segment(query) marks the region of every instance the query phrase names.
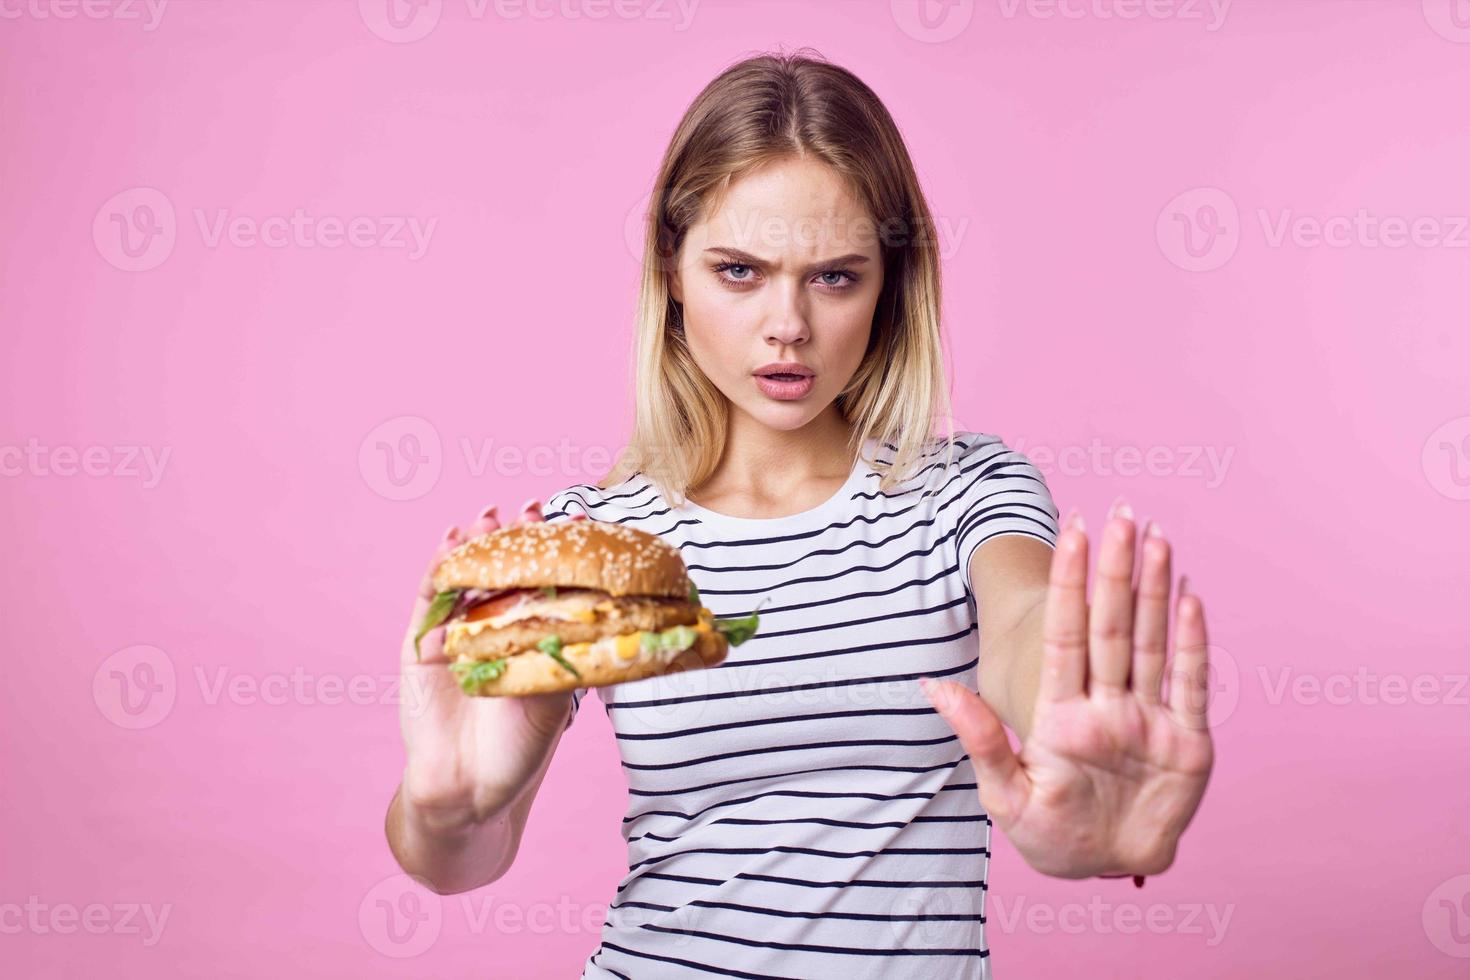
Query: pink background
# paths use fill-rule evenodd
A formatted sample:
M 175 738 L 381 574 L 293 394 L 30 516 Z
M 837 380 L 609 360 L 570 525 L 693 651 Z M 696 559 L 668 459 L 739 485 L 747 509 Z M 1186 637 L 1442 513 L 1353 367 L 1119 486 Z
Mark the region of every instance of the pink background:
M 402 763 L 391 678 L 416 575 L 444 525 L 598 477 L 630 420 L 626 378 L 637 270 L 627 233 L 678 116 L 704 82 L 745 53 L 809 43 L 871 84 L 899 121 L 941 224 L 957 422 L 1002 436 L 1044 467 L 1057 501 L 1097 522 L 1115 494 L 1162 523 L 1210 613 L 1217 665 L 1218 770 L 1174 869 L 1137 892 L 1124 881 L 1052 881 L 1029 870 L 1001 839 L 991 875 L 989 940 L 1000 977 L 1463 976 L 1470 971 L 1466 547 L 1470 525 L 1469 134 L 1470 12 L 1442 3 L 1236 0 L 1219 23 L 1207 7 L 1124 20 L 1127 0 L 1073 0 L 1068 18 L 1041 2 L 936 3 L 922 21 L 912 3 L 698 3 L 688 24 L 678 6 L 541 4 L 548 18 L 447 0 L 395 30 L 377 3 L 174 2 L 158 21 L 73 17 L 65 4 L 6 2 L 0 29 L 0 466 L 0 588 L 6 667 L 0 690 L 0 958 L 10 975 L 427 976 L 576 977 L 622 869 L 623 781 L 601 703 L 590 699 L 558 752 L 514 871 L 487 889 L 444 900 L 402 885 L 381 828 Z M 258 222 L 300 210 L 314 220 L 361 218 L 358 246 L 333 242 L 331 225 L 274 241 L 211 237 L 221 213 Z M 1300 220 L 1353 215 L 1417 226 L 1414 242 L 1359 226 L 1323 245 Z M 433 229 L 422 254 L 392 244 L 401 217 Z M 389 933 L 380 900 L 419 917 L 414 932 Z M 127 904 L 170 910 L 157 937 Z M 133 256 L 123 250 L 116 218 L 136 220 Z

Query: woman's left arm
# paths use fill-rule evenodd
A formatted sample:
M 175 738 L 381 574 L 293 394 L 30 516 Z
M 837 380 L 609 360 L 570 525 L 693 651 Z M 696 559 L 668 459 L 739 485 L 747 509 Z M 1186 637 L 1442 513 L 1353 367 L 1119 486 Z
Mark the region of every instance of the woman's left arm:
M 979 694 L 951 681 L 929 681 L 923 686 L 938 711 L 954 729 L 975 765 L 981 803 L 1030 865 L 1044 873 L 1064 878 L 1157 874 L 1172 865 L 1180 838 L 1199 806 L 1214 760 L 1207 718 L 1207 639 L 1202 603 L 1181 584 L 1174 608 L 1174 648 L 1167 699 L 1162 692 L 1170 611 L 1171 562 L 1168 542 L 1152 524 L 1143 536 L 1138 586 L 1132 582 L 1138 531 L 1125 504 L 1114 509 L 1102 531 L 1091 608 L 1086 601 L 1088 536 L 1075 513 L 1063 526 L 1055 551 L 1024 535 L 998 535 L 974 550 L 971 574 L 981 624 Z M 1021 739 L 1020 753 L 1013 750 L 1002 725 L 1010 726 Z

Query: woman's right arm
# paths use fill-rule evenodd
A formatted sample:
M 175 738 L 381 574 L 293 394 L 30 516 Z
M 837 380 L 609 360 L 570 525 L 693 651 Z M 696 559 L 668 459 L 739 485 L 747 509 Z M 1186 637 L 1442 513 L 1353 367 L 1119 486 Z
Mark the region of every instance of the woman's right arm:
M 500 526 L 491 506 L 462 534 L 457 527 L 446 532 L 425 574 L 401 650 L 400 720 L 407 758 L 402 780 L 386 814 L 388 844 L 401 868 L 439 894 L 463 892 L 497 880 L 509 869 L 516 853 L 530 808 L 574 707 L 570 691 L 520 698 L 464 696 L 443 655 L 443 626 L 428 633 L 416 651 L 413 638 L 433 596 L 431 574 L 446 553 L 461 543 Z M 523 510 L 519 521 L 542 520 L 539 503 L 531 501 Z

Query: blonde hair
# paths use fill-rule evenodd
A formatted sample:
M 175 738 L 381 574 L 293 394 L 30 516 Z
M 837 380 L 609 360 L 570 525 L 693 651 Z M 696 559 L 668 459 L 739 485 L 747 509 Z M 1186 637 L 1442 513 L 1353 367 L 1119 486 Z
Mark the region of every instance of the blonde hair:
M 910 474 L 924 456 L 936 415 L 946 421 L 946 441 L 953 437 L 940 334 L 940 267 L 934 225 L 907 150 L 893 119 L 871 88 L 851 73 L 804 49 L 791 54 L 766 54 L 738 62 L 716 77 L 689 106 L 668 146 L 650 196 L 644 237 L 642 279 L 636 316 L 633 373 L 635 420 L 629 443 L 599 487 L 607 488 L 640 471 L 659 487 L 675 507 L 716 468 L 726 443 L 728 401 L 694 362 L 682 332 L 681 309 L 670 293 L 670 281 L 685 234 L 737 179 L 773 162 L 796 157 L 818 159 L 847 181 L 853 194 L 865 205 L 881 240 L 884 280 L 865 357 L 835 403 L 854 434 L 849 449 L 855 460 L 870 436 L 895 448 L 888 462 L 866 461 L 881 473 L 879 489 L 886 492 Z

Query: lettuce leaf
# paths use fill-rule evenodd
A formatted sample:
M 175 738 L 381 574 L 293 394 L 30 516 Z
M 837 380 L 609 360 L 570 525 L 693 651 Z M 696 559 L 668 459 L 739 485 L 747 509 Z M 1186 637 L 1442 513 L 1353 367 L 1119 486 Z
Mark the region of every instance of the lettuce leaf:
M 757 632 L 759 624 L 758 611 L 770 598 L 762 600 L 747 617 L 731 619 L 715 620 L 712 627 L 724 635 L 731 646 L 738 646 L 753 636 Z
M 434 597 L 416 634 L 414 640 L 416 659 L 420 657 L 420 644 L 423 637 L 430 631 L 440 625 L 449 618 L 464 590 L 457 589 L 438 592 Z
M 558 634 L 550 634 L 537 643 L 537 647 L 570 672 L 580 680 L 582 675 L 567 660 L 561 652 L 563 644 Z
M 464 693 L 473 694 L 482 684 L 496 679 L 503 673 L 507 665 L 504 658 L 494 660 L 471 662 L 455 662 L 448 665 L 451 672 L 455 674 Z

